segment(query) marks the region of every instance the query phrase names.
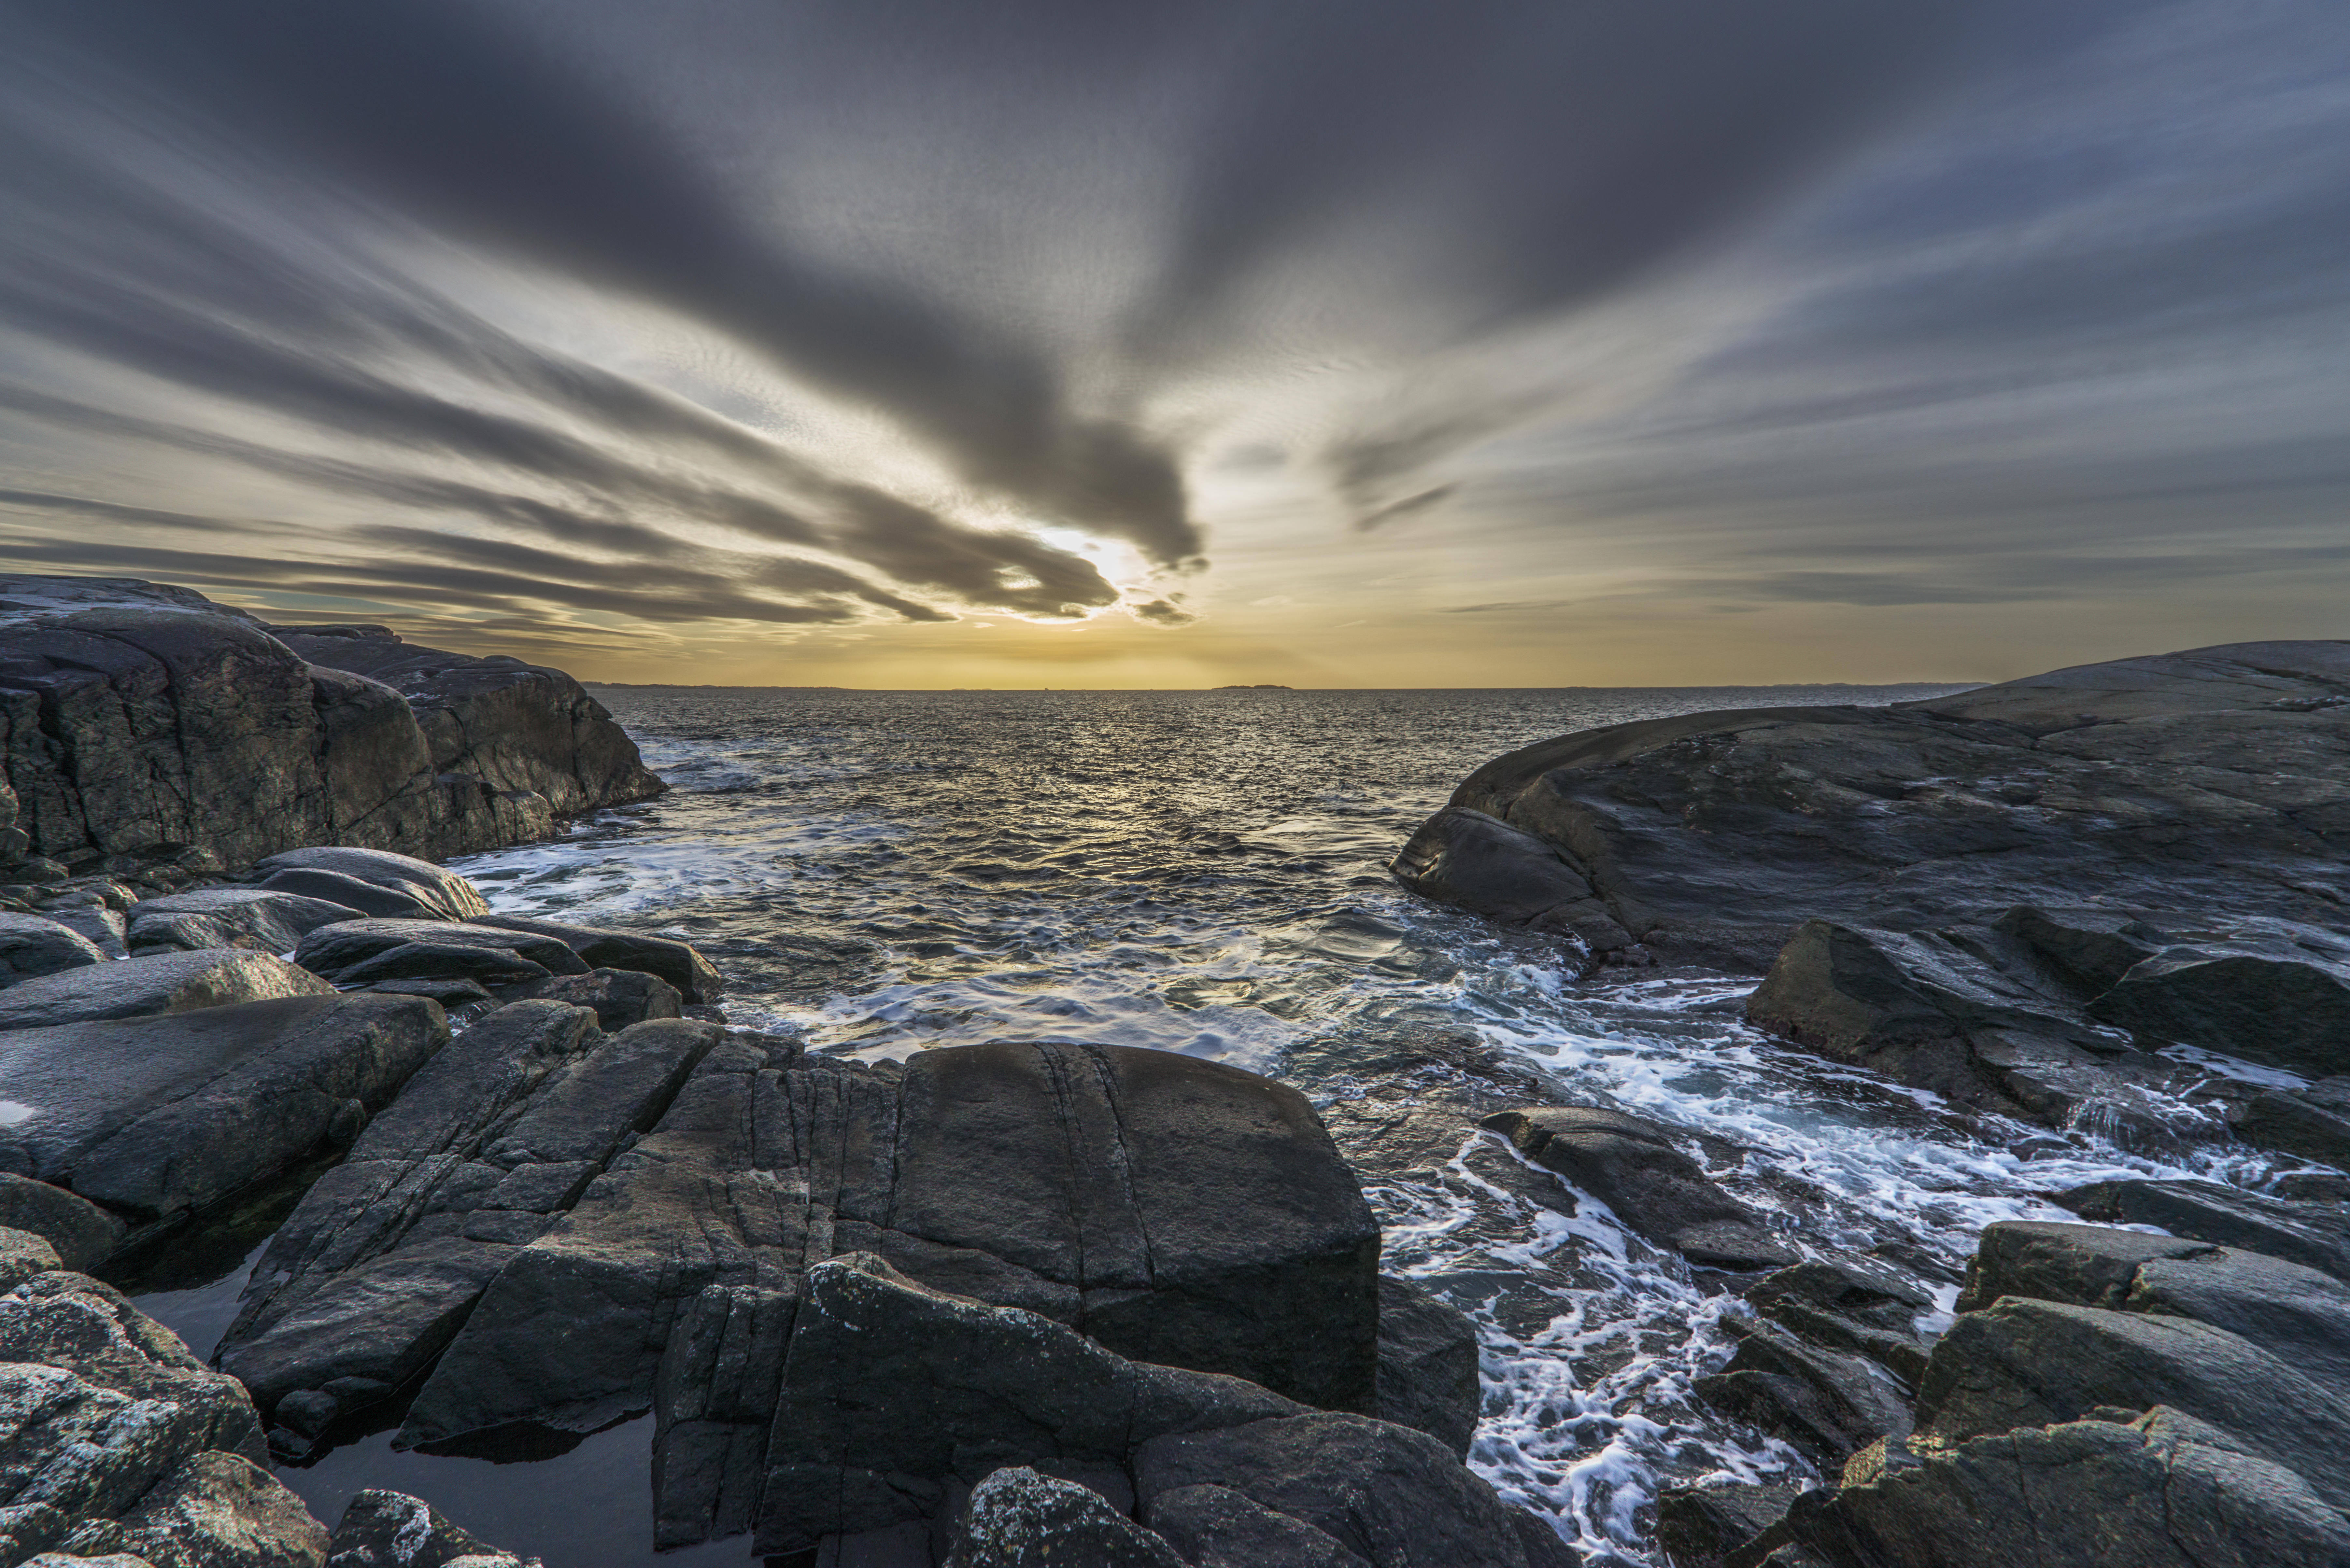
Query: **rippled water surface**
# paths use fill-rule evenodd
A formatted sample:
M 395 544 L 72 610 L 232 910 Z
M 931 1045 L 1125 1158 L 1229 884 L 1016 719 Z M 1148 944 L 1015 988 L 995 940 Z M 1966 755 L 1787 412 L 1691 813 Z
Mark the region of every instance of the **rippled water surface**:
M 673 790 L 660 800 L 583 825 L 562 840 L 463 863 L 496 908 L 666 930 L 691 938 L 728 973 L 735 1022 L 802 1030 L 816 1049 L 875 1058 L 978 1040 L 1055 1038 L 1187 1051 L 1287 1078 L 1315 1099 L 1365 1172 L 1388 1233 L 1388 1268 L 1416 1276 L 1481 1322 L 1487 1400 L 1471 1463 L 1514 1500 L 1544 1511 L 1592 1563 L 1644 1563 L 1657 1487 L 1721 1471 L 1751 1478 L 1802 1461 L 1731 1428 L 1690 1398 L 1689 1384 L 1727 1357 L 1724 1296 L 1474 1130 L 1413 1154 L 1390 1137 L 1418 1069 L 1434 1094 L 1506 1096 L 1510 1085 L 1398 1057 L 1397 1040 L 1471 1041 L 1553 1097 L 1632 1108 L 1687 1130 L 1731 1187 L 1810 1246 L 1873 1249 L 1944 1292 L 1987 1220 L 2051 1211 L 2032 1196 L 2105 1175 L 2175 1169 L 2097 1140 L 1979 1133 L 1920 1096 L 1775 1048 L 1738 1022 L 1745 981 L 1645 971 L 1582 984 L 1556 946 L 1415 900 L 1385 870 L 1409 832 L 1475 766 L 1506 750 L 1580 728 L 1708 708 L 1899 700 L 1943 689 L 1812 688 L 1362 692 L 922 693 L 687 689 L 599 689 Z M 636 1422 L 551 1465 L 511 1467 L 353 1449 L 286 1477 L 328 1518 L 358 1484 L 416 1489 L 494 1540 L 567 1563 L 651 1562 L 626 1539 L 646 1503 L 618 1480 L 641 1460 L 649 1423 Z M 692 1561 L 743 1561 L 739 1541 L 694 1550 Z

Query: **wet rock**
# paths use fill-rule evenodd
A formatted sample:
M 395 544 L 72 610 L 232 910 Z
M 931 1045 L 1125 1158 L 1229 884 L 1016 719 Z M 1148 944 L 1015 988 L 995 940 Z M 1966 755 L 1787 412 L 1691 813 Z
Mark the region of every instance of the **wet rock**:
M 1905 1386 L 1914 1388 L 1923 1373 L 1931 1345 L 1916 1331 L 1917 1317 L 1934 1309 L 1931 1296 L 1888 1268 L 1850 1259 L 1809 1261 L 1776 1272 L 1742 1293 L 1761 1314 L 1815 1345 L 1863 1355 L 1893 1373 Z
M 276 627 L 277 638 L 315 665 L 356 674 L 390 686 L 404 697 L 428 744 L 432 771 L 477 778 L 494 791 L 541 795 L 561 818 L 658 795 L 665 786 L 643 766 L 637 748 L 606 710 L 566 673 L 501 656 L 475 657 L 407 644 L 382 627 Z
M 1170 1499 L 1170 1513 L 1191 1499 L 1172 1496 L 1200 1487 L 1222 1487 L 1317 1532 L 1375 1568 L 1525 1568 L 1526 1547 L 1511 1513 L 1489 1488 L 1433 1438 L 1407 1428 L 1352 1415 L 1313 1413 L 1270 1417 L 1219 1429 L 1165 1435 L 1142 1442 L 1131 1461 L 1143 1520 L 1158 1529 L 1159 1499 Z
M 501 993 L 506 1000 L 545 999 L 593 1009 L 602 1028 L 610 1033 L 645 1020 L 681 1017 L 683 1002 L 678 990 L 659 977 L 647 972 L 603 968 L 580 975 L 564 975 L 509 988 Z
M 1644 1118 L 1605 1109 L 1553 1106 L 1499 1112 L 1479 1124 L 1509 1138 L 1521 1154 L 1603 1202 L 1627 1225 L 1659 1244 L 1682 1252 L 1693 1264 L 1742 1271 L 1794 1263 L 1795 1253 L 1773 1237 L 1759 1215 L 1721 1189 L 1696 1161 L 1673 1147 L 1666 1128 Z
M 2234 1333 L 2319 1382 L 2332 1385 L 2350 1401 L 2350 1283 L 2282 1260 L 2203 1242 L 2084 1225 L 2003 1222 L 1987 1227 L 1958 1304 L 1961 1312 L 1980 1309 L 2003 1294 L 2188 1318 Z
M 1378 1281 L 1379 1302 L 1377 1413 L 1381 1419 L 1429 1433 L 1465 1458 L 1482 1407 L 1476 1326 L 1461 1313 L 1408 1281 L 1383 1274 Z
M 391 919 L 369 919 L 318 927 L 304 936 L 294 960 L 304 968 L 341 984 L 369 983 L 377 979 L 425 978 L 424 974 L 374 973 L 369 966 L 399 950 L 415 949 L 443 950 L 472 949 L 504 955 L 500 961 L 511 967 L 519 960 L 538 971 L 529 979 L 544 979 L 555 974 L 580 975 L 589 971 L 565 943 L 551 938 L 466 922 Z M 469 960 L 452 955 L 450 974 L 466 974 Z
M 86 936 L 47 916 L 0 911 L 0 985 L 11 985 L 26 979 L 60 973 L 106 961 L 107 954 Z
M 2077 1564 L 2082 1568 L 2266 1568 L 2266 1564 L 2350 1564 L 2350 1522 L 2303 1480 L 2229 1433 L 2165 1407 L 2130 1423 L 2089 1420 L 1980 1437 L 1821 1499 L 1821 1506 L 1790 1516 L 1804 1542 L 1828 1568 L 1978 1568 L 1986 1563 Z
M 353 1101 L 369 1113 L 381 1107 L 449 1039 L 442 1010 L 423 1000 L 328 994 L 208 1008 L 183 1014 L 20 1030 L 0 1038 L 0 1072 L 30 1115 L 0 1130 L 0 1168 L 64 1185 L 88 1199 L 136 1215 L 156 1217 L 203 1207 L 317 1150 Z
M 0 1225 L 38 1235 L 55 1249 L 64 1268 L 87 1273 L 119 1245 L 128 1229 L 121 1220 L 59 1186 L 16 1174 L 0 1171 Z
M 1596 896 L 1589 881 L 1544 840 L 1484 813 L 1455 805 L 1440 812 L 1422 825 L 1399 852 L 1392 867 L 1399 879 L 1424 897 L 1506 923 L 1564 932 L 1598 952 L 1626 948 L 1632 939 Z
M 1759 1323 L 1742 1329 L 1738 1348 L 1721 1372 L 1697 1379 L 1694 1391 L 1715 1407 L 1794 1446 L 1824 1469 L 1834 1470 L 1854 1453 L 1882 1438 L 1906 1438 L 1913 1426 L 1905 1386 L 1874 1360 L 1811 1344 L 1773 1323 Z
M 1947 1449 L 1979 1437 L 2078 1421 L 2107 1410 L 2137 1411 L 2164 1405 L 2232 1433 L 2239 1444 L 2296 1473 L 2337 1509 L 2350 1497 L 2350 1408 L 2340 1390 L 2317 1382 L 2236 1334 L 2188 1319 L 2005 1297 L 1985 1310 L 1962 1314 L 1937 1346 L 1918 1394 L 1917 1415 L 1920 1445 Z
M 724 985 L 717 972 L 690 944 L 671 939 L 601 929 L 525 917 L 486 915 L 475 919 L 474 924 L 512 931 L 533 933 L 556 940 L 568 946 L 588 967 L 652 973 L 674 987 L 687 1003 L 712 1003 L 719 1000 Z
M 122 1518 L 187 1463 L 215 1450 L 251 1457 L 260 1450 L 252 1407 L 234 1380 L 203 1367 L 175 1336 L 136 1311 L 120 1293 L 80 1274 L 42 1273 L 0 1296 L 0 1396 L 11 1416 L 0 1440 L 0 1557 L 16 1563 L 61 1546 L 88 1521 Z
M 596 1030 L 592 1012 L 550 1002 L 526 1002 L 498 1010 L 472 1027 L 413 1079 L 398 1100 L 367 1125 L 344 1161 L 316 1182 L 270 1241 L 217 1355 L 221 1365 L 242 1379 L 297 1452 L 322 1435 L 334 1420 L 377 1402 L 425 1369 L 457 1331 L 496 1272 L 585 1189 L 622 1141 L 654 1123 L 690 1069 L 719 1037 L 714 1025 L 670 1022 L 647 1024 L 608 1038 Z M 567 1354 L 560 1341 L 544 1347 L 551 1357 Z
M 2350 1169 L 2350 1075 L 2324 1079 L 2298 1093 L 2273 1091 L 2254 1096 L 2233 1125 L 2239 1137 L 2254 1147 L 2288 1153 L 2311 1161 Z
M 488 912 L 477 890 L 465 878 L 429 861 L 386 851 L 340 846 L 300 848 L 274 855 L 254 863 L 253 873 L 265 887 L 319 897 L 382 918 L 466 921 Z M 336 897 L 336 891 L 317 891 L 288 880 L 300 875 L 326 879 L 318 887 L 348 893 L 348 897 Z
M 2092 1015 L 2151 1040 L 2188 1044 L 2319 1077 L 2350 1071 L 2350 941 L 2305 929 L 2297 942 L 2278 941 L 2271 951 L 2210 953 L 2192 948 L 2175 949 L 2145 960 L 2089 1005 Z
M 161 1568 L 230 1563 L 238 1568 L 323 1568 L 328 1557 L 328 1532 L 307 1512 L 299 1498 L 271 1474 L 240 1455 L 211 1450 L 191 1457 L 119 1518 L 85 1522 L 62 1542 L 62 1552 L 87 1559 L 122 1552 Z
M 2005 912 L 1993 923 L 1994 929 L 2021 942 L 2085 1001 L 2111 989 L 2133 967 L 2175 943 L 2175 939 L 2141 919 L 2121 911 L 2092 907 L 2044 909 L 2021 905 Z
M 2292 1201 L 2258 1195 L 2213 1182 L 2117 1180 L 2091 1184 L 2055 1195 L 2052 1200 L 2087 1220 L 2109 1224 L 2158 1226 L 2176 1235 L 2272 1255 L 2350 1282 L 2350 1216 L 2338 1204 Z
M 331 984 L 271 955 L 239 950 L 208 950 L 203 951 L 158 953 L 81 968 L 20 982 L 0 993 L 0 1031 L 20 1031 L 155 1015 L 178 1014 L 252 1002 L 333 993 Z
M 244 948 L 277 955 L 291 953 L 308 932 L 320 926 L 362 919 L 358 909 L 327 900 L 254 888 L 222 887 L 198 889 L 141 900 L 131 910 L 124 940 L 133 950 Z
M 2210 923 L 2252 916 L 2335 925 L 2340 844 L 2336 817 L 2350 718 L 2350 644 L 2305 641 L 2234 645 L 2075 668 L 1952 696 L 1877 708 L 1814 707 L 1692 714 L 1582 732 L 1497 757 L 1467 778 L 1449 802 L 1542 839 L 1627 934 L 1663 956 L 1762 972 L 1802 918 L 1896 930 L 1987 919 L 2019 903 L 2051 911 L 2080 904 L 2084 891 L 2167 929 L 2176 910 Z
M 539 1568 L 538 1559 L 521 1560 L 475 1537 L 414 1496 L 369 1488 L 355 1494 L 334 1531 L 328 1552 L 328 1568 L 443 1568 L 461 1560 L 465 1568 Z
M 1724 1568 L 1725 1560 L 1783 1520 L 1795 1498 L 1809 1488 L 1804 1482 L 1773 1484 L 1736 1483 L 1669 1488 L 1659 1495 L 1656 1542 L 1674 1568 Z

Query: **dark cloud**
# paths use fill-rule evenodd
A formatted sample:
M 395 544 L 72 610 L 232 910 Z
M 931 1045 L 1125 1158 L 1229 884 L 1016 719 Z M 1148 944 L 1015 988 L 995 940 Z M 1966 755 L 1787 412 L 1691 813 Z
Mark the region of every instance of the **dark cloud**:
M 1180 604 L 1163 598 L 1131 605 L 1131 613 L 1139 618 L 1159 625 L 1171 627 L 1190 624 L 1199 619 L 1198 616 L 1184 609 Z

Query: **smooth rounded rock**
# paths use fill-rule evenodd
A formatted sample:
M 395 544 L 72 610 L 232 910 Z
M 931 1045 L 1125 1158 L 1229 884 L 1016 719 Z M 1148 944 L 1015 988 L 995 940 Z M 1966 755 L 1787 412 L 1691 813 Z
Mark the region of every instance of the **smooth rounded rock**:
M 240 950 L 206 950 L 193 952 L 157 953 L 78 969 L 23 982 L 0 993 L 0 1031 L 47 1028 L 71 1023 L 182 1012 L 267 999 L 332 993 L 333 987 L 314 974 L 266 954 Z

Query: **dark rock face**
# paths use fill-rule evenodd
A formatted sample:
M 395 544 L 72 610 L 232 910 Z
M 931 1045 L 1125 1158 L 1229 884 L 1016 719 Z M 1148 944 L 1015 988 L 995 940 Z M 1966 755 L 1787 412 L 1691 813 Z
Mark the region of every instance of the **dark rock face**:
M 1918 1316 L 1932 1310 L 1933 1301 L 1926 1293 L 1883 1266 L 1842 1259 L 1809 1261 L 1774 1272 L 1742 1292 L 1761 1315 L 1816 1346 L 1864 1355 L 1892 1373 L 1905 1387 L 1914 1388 L 1922 1376 L 1931 1347 L 1915 1328 Z
M 1602 952 L 1627 947 L 1631 940 L 1582 873 L 1543 839 L 1481 811 L 1453 805 L 1429 819 L 1399 853 L 1393 868 L 1399 878 L 1429 898 L 1508 923 L 1563 932 Z
M 1383 1274 L 1378 1282 L 1379 1297 L 1377 1413 L 1381 1419 L 1429 1433 L 1465 1458 L 1482 1407 L 1476 1327 L 1464 1314 L 1407 1281 Z
M 450 1038 L 441 1009 L 421 999 L 335 995 L 328 993 L 213 1007 L 183 1014 L 66 1024 L 0 1034 L 0 1073 L 29 1116 L 0 1130 L 0 1168 L 68 1188 L 84 1198 L 137 1216 L 154 1217 L 197 1209 L 296 1162 L 326 1143 L 338 1124 L 380 1108 Z
M 474 922 L 488 927 L 549 937 L 568 945 L 587 966 L 653 974 L 675 988 L 687 1003 L 716 1002 L 723 992 L 723 981 L 713 967 L 688 943 L 670 939 L 578 926 L 531 918 L 483 914 Z
M 354 896 L 335 899 L 372 917 L 463 922 L 489 913 L 478 891 L 464 878 L 428 861 L 384 851 L 344 846 L 312 846 L 283 852 L 256 862 L 252 871 L 266 887 L 278 885 L 295 874 L 337 879 L 317 884 Z
M 2183 946 L 2140 961 L 2088 1006 L 2091 1015 L 2155 1041 L 2186 1044 L 2320 1077 L 2350 1070 L 2350 941 L 2305 929 L 2294 933 L 2260 945 L 2269 950 L 2214 953 Z
M 312 974 L 269 955 L 241 950 L 211 950 L 194 952 L 168 951 L 78 969 L 23 982 L 0 993 L 0 1032 L 36 1032 L 44 1035 L 74 1023 L 180 1013 L 258 1001 L 333 993 L 331 986 Z M 0 1043 L 0 1053 L 13 1048 Z
M 1794 1262 L 1795 1253 L 1772 1236 L 1759 1216 L 1712 1182 L 1695 1160 L 1676 1149 L 1662 1126 L 1622 1112 L 1580 1107 L 1541 1107 L 1498 1113 L 1480 1124 L 1508 1137 L 1520 1153 L 1602 1201 L 1630 1227 L 1701 1265 L 1742 1272 Z
M 2056 1196 L 2055 1202 L 2087 1220 L 2115 1224 L 2155 1225 L 2179 1236 L 2266 1254 L 2314 1269 L 2341 1280 L 2350 1281 L 2350 1214 L 2338 1203 L 2286 1201 L 2208 1182 L 2128 1180 L 2095 1183 Z
M 546 999 L 595 1011 L 600 1026 L 609 1033 L 651 1019 L 671 1019 L 682 1016 L 682 998 L 675 988 L 655 975 L 637 971 L 600 968 L 584 974 L 564 974 L 511 988 L 501 993 L 509 1000 Z
M 359 910 L 326 900 L 256 888 L 209 888 L 140 900 L 127 923 L 124 939 L 130 951 L 140 953 L 168 950 L 194 950 L 226 948 L 244 948 L 281 956 L 292 952 L 306 933 L 318 926 L 361 919 Z
M 509 662 L 434 655 L 429 674 L 413 659 L 351 654 L 359 646 L 401 653 L 397 639 L 281 638 L 258 620 L 186 590 L 128 579 L 0 576 L 0 758 L 11 792 L 0 827 L 0 856 L 33 867 L 114 859 L 203 846 L 232 867 L 301 845 L 341 842 L 443 857 L 546 836 L 556 818 L 647 797 L 660 790 L 624 733 L 568 677 Z M 62 869 L 16 880 L 53 880 Z
M 504 657 L 478 658 L 406 644 L 380 626 L 274 628 L 277 639 L 314 665 L 380 681 L 405 698 L 428 746 L 432 772 L 475 776 L 494 791 L 538 794 L 561 818 L 657 794 L 662 787 L 607 711 L 566 673 Z
M 10 1172 L 0 1172 L 0 1226 L 38 1236 L 50 1244 L 65 1269 L 85 1272 L 98 1265 L 121 1241 L 128 1228 L 121 1220 L 58 1186 Z
M 1431 826 L 1432 848 L 1397 867 L 1405 883 L 1442 899 L 1461 889 L 1565 883 L 1552 863 L 1584 879 L 1626 937 L 1663 953 L 1761 971 L 1804 917 L 1891 929 L 1990 919 L 2012 904 L 2062 908 L 2084 887 L 2162 927 L 2162 911 L 2193 911 L 2205 921 L 2256 916 L 2335 925 L 2339 907 L 2307 888 L 2333 884 L 2350 827 L 2341 763 L 2350 737 L 2350 642 L 2241 644 L 2073 669 L 1955 696 L 1878 709 L 1815 708 L 1701 714 L 1586 731 L 1513 753 L 1479 769 L 1455 792 L 1451 806 L 1484 814 L 1542 842 L 1521 876 L 1496 867 L 1497 839 L 1466 835 L 1457 877 L 1447 850 L 1456 830 Z
M 2301 1093 L 2270 1092 L 2251 1099 L 2234 1125 L 2239 1137 L 2256 1147 L 2292 1154 L 2306 1159 L 2350 1170 L 2350 1076 L 2335 1076 L 2320 1081 Z
M 318 927 L 307 934 L 295 953 L 295 963 L 337 983 L 365 984 L 378 980 L 446 975 L 476 977 L 465 952 L 496 954 L 495 965 L 529 971 L 505 984 L 557 974 L 584 975 L 589 969 L 566 944 L 554 939 L 471 923 L 422 919 L 371 919 Z M 412 959 L 402 973 L 383 971 L 382 961 L 395 954 L 419 948 L 440 950 L 446 967 L 434 968 L 423 958 Z
M 0 986 L 24 980 L 55 974 L 104 961 L 108 955 L 86 937 L 55 920 L 36 915 L 0 912 Z
M 1824 1469 L 1834 1471 L 1849 1457 L 1880 1438 L 1906 1438 L 1912 1427 L 1907 1387 L 1873 1360 L 1810 1343 L 1776 1324 L 1754 1324 L 1742 1333 L 1738 1348 L 1722 1371 L 1699 1380 L 1695 1390 L 1711 1405 L 1796 1448 Z

